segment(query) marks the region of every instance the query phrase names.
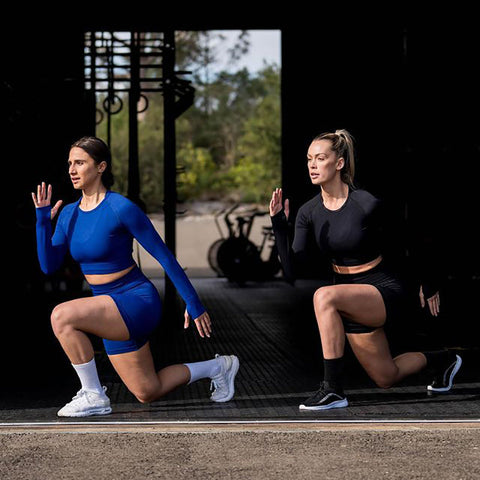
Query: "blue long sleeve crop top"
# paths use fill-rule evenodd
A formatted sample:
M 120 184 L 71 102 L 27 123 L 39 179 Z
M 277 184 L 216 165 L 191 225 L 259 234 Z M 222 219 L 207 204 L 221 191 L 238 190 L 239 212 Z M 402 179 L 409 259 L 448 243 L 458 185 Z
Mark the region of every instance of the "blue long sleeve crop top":
M 176 259 L 167 247 L 144 212 L 135 204 L 120 194 L 108 190 L 105 197 L 95 209 L 86 212 L 80 209 L 80 200 L 65 206 L 59 215 L 55 231 L 52 236 L 51 215 L 51 206 L 36 208 L 37 223 L 36 224 L 37 250 L 40 267 L 44 273 L 51 274 L 60 268 L 68 250 L 75 261 L 79 263 L 83 274 L 105 274 L 117 272 L 126 269 L 135 264 L 132 254 L 134 238 L 160 263 L 187 305 L 187 311 L 194 319 L 206 311 L 188 278 Z

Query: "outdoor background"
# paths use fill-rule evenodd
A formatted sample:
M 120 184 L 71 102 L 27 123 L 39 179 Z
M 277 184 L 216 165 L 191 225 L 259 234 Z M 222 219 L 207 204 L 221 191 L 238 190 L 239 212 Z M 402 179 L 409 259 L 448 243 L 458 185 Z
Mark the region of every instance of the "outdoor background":
M 229 206 L 240 202 L 239 212 L 255 208 L 266 210 L 272 189 L 281 185 L 281 104 L 280 99 L 281 51 L 281 34 L 279 30 L 176 31 L 176 70 L 191 71 L 189 77 L 195 89 L 195 104 L 176 120 L 178 183 L 179 215 L 177 219 L 177 257 L 184 268 L 188 269 L 190 275 L 216 275 L 207 262 L 208 247 L 216 240 L 227 233 L 223 219 L 219 218 L 220 232 L 213 217 Z M 148 93 L 148 109 L 139 115 L 139 162 L 141 197 L 156 228 L 163 235 L 163 200 L 164 196 L 163 161 L 163 96 L 160 92 Z M 124 108 L 111 118 L 111 144 L 115 181 L 114 190 L 127 196 L 128 182 L 128 109 Z M 138 258 L 145 272 L 151 276 L 164 275 L 160 265 L 140 247 Z M 255 220 L 251 237 L 256 244 L 262 240 L 261 228 L 270 222 L 266 215 Z M 97 136 L 107 140 L 107 122 L 101 114 L 96 131 Z M 102 112 L 105 95 L 97 95 L 97 109 Z

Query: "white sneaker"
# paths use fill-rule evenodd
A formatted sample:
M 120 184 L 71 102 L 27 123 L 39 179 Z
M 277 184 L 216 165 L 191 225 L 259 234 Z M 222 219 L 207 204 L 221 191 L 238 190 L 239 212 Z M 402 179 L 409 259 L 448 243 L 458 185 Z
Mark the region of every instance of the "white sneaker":
M 61 417 L 84 417 L 94 415 L 105 415 L 111 413 L 112 409 L 111 408 L 109 399 L 105 393 L 107 387 L 103 387 L 103 392 L 101 393 L 83 390 L 79 390 L 72 400 L 57 412 L 57 415 Z
M 221 356 L 216 353 L 215 358 L 218 358 L 221 364 L 221 369 L 220 373 L 213 377 L 211 383 L 213 392 L 210 398 L 212 401 L 219 402 L 226 402 L 232 399 L 235 393 L 234 380 L 239 368 L 239 359 L 234 355 L 226 356 L 228 355 Z

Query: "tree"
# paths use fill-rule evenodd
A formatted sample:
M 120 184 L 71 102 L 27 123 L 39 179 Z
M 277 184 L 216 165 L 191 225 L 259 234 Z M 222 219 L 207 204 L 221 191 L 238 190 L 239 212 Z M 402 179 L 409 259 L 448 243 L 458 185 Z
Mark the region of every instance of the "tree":
M 243 134 L 238 143 L 239 160 L 230 172 L 235 187 L 243 193 L 243 201 L 266 203 L 273 189 L 280 185 L 281 143 L 280 88 L 280 81 L 279 70 L 274 66 L 267 66 L 264 70 L 259 73 L 259 79 L 262 83 L 264 90 L 264 95 L 252 114 L 246 121 L 244 125 Z
M 280 70 L 278 66 L 268 65 L 255 76 L 245 69 L 232 72 L 223 71 L 213 75 L 210 64 L 215 60 L 215 52 L 210 46 L 213 34 L 209 32 L 177 32 L 177 70 L 192 69 L 196 92 L 194 105 L 177 119 L 177 164 L 185 170 L 179 177 L 178 191 L 180 200 L 208 199 L 265 202 L 271 189 L 280 183 Z M 148 93 L 149 108 L 138 116 L 139 126 L 139 157 L 141 197 L 151 212 L 161 210 L 163 203 L 163 98 L 160 93 Z M 121 112 L 111 117 L 113 165 L 116 182 L 115 188 L 124 194 L 128 191 L 128 111 L 125 107 Z M 248 48 L 248 36 L 244 33 L 231 53 L 232 63 Z M 97 134 L 106 138 L 105 122 L 97 128 Z

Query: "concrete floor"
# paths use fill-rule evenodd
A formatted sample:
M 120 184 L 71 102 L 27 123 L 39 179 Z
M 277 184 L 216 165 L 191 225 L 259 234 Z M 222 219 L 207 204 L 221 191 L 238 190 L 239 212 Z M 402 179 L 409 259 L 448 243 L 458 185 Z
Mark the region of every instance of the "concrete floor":
M 86 430 L 70 429 L 45 431 L 19 430 L 15 432 L 0 429 L 0 478 L 5 479 L 116 479 L 258 479 L 301 479 L 312 478 L 377 480 L 382 479 L 408 479 L 471 480 L 480 478 L 480 429 L 478 425 L 461 425 L 443 424 L 439 426 L 386 425 L 349 427 L 342 426 L 288 427 L 249 426 L 239 429 L 204 426 L 191 430 L 184 426 L 169 430 L 161 427 L 142 427 Z

